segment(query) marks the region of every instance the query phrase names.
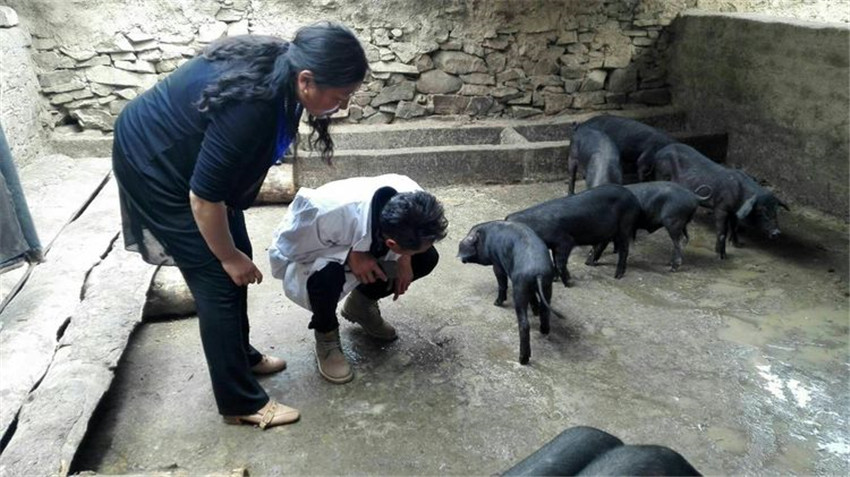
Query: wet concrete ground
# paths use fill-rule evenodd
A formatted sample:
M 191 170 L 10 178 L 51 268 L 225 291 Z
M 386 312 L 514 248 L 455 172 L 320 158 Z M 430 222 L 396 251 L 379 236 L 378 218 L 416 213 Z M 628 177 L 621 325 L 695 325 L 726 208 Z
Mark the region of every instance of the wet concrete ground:
M 846 225 L 799 211 L 780 214 L 784 237 L 773 243 L 745 233 L 743 249 L 730 247 L 728 261 L 715 258 L 713 229 L 706 211 L 698 213 L 680 272 L 668 273 L 671 244 L 664 231 L 638 235 L 624 279 L 613 279 L 615 256 L 607 253 L 598 268 L 584 266 L 584 249 L 577 249 L 569 262 L 575 285 L 568 289 L 556 284 L 552 305 L 568 318 L 553 321 L 551 335 L 542 337 L 532 319 L 531 363 L 519 366 L 516 318 L 511 307 L 495 308 L 496 282 L 490 269 L 456 260 L 457 243 L 474 224 L 562 194 L 563 183 L 506 186 L 476 186 L 433 189 L 445 205 L 450 224 L 449 237 L 437 247 L 443 258 L 434 273 L 414 285 L 399 302 L 382 303 L 384 316 L 396 325 L 401 339 L 388 345 L 374 342 L 348 321 L 341 324 L 345 351 L 356 367 L 356 380 L 341 387 L 324 381 L 316 370 L 307 312 L 290 304 L 269 272 L 264 249 L 284 211 L 282 207 L 255 208 L 247 215 L 257 261 L 267 280 L 249 290 L 253 345 L 289 360 L 287 371 L 261 380 L 271 397 L 302 410 L 301 422 L 263 432 L 253 427 L 224 425 L 216 413 L 195 318 L 146 324 L 136 332 L 71 470 L 122 473 L 175 469 L 194 474 L 246 467 L 252 475 L 327 474 L 489 474 L 507 469 L 569 426 L 592 425 L 612 433 L 629 443 L 670 445 L 706 474 L 846 474 L 850 473 L 848 317 L 848 237 Z

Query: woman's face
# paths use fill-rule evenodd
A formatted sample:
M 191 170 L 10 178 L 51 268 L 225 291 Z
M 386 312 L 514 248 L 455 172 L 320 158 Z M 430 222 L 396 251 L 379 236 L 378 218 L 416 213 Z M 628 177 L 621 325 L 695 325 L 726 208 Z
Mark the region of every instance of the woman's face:
M 307 112 L 313 116 L 319 118 L 329 116 L 338 110 L 347 108 L 350 98 L 360 87 L 360 82 L 344 87 L 321 87 L 317 85 L 313 78 L 312 72 L 308 70 L 302 70 L 297 77 L 297 95 L 299 101 Z

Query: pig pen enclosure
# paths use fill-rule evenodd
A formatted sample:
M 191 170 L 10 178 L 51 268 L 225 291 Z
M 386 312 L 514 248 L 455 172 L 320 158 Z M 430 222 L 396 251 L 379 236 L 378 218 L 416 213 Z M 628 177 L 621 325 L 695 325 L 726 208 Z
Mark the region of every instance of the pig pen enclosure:
M 569 426 L 599 427 L 630 444 L 657 444 L 673 448 L 704 474 L 794 474 L 845 475 L 850 473 L 850 343 L 848 195 L 849 29 L 845 26 L 690 11 L 678 13 L 673 25 L 632 22 L 672 35 L 667 78 L 649 80 L 649 92 L 662 85 L 672 91 L 672 104 L 590 104 L 532 118 L 452 116 L 386 124 L 335 124 L 333 167 L 303 149 L 291 163 L 276 167 L 268 182 L 289 201 L 294 190 L 348 177 L 396 173 L 409 175 L 441 200 L 450 226 L 447 238 L 436 245 L 441 263 L 398 301 L 382 300 L 383 316 L 397 328 L 400 338 L 390 344 L 372 340 L 357 326 L 341 319 L 342 348 L 355 370 L 355 380 L 342 386 L 328 383 L 317 373 L 309 313 L 287 300 L 270 270 L 265 251 L 287 207 L 274 198 L 245 212 L 256 263 L 267 279 L 249 290 L 252 345 L 289 362 L 286 371 L 259 380 L 272 398 L 302 411 L 300 422 L 267 430 L 222 424 L 213 398 L 191 297 L 172 269 L 150 267 L 122 248 L 115 181 L 109 174 L 110 135 L 59 126 L 50 139 L 48 160 L 19 165 L 35 222 L 47 247 L 46 262 L 3 275 L 0 326 L 0 475 L 63 475 L 91 472 L 101 475 L 489 475 L 505 471 Z M 671 242 L 664 230 L 636 235 L 623 279 L 613 279 L 616 255 L 606 252 L 596 267 L 585 266 L 586 247 L 577 247 L 570 256 L 571 288 L 555 283 L 551 305 L 566 318 L 552 318 L 551 333 L 542 336 L 531 316 L 531 361 L 519 365 L 517 322 L 510 298 L 504 307 L 494 307 L 497 287 L 491 267 L 460 263 L 457 244 L 472 226 L 566 194 L 567 156 L 574 125 L 603 112 L 632 118 L 660 129 L 723 165 L 750 173 L 792 206 L 778 215 L 782 236 L 772 241 L 751 230 L 742 230 L 740 249 L 729 245 L 726 261 L 716 257 L 713 213 L 700 208 L 692 223 L 681 269 L 669 272 Z M 593 46 L 585 35 L 606 30 L 582 24 L 569 44 Z M 507 30 L 488 40 L 488 52 L 504 39 L 525 35 Z M 606 6 L 641 5 L 648 2 L 597 2 Z M 337 2 L 313 2 L 334 11 Z M 565 88 L 572 72 L 560 71 Z M 12 127 L 12 146 L 22 129 Z M 570 55 L 590 55 L 576 46 Z M 652 38 L 630 29 L 633 38 Z M 457 38 L 447 33 L 445 47 Z

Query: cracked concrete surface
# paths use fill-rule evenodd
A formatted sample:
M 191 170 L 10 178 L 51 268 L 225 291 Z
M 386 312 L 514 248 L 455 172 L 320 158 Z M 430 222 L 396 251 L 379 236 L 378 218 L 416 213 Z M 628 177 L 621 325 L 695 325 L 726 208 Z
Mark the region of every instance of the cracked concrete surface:
M 554 321 L 549 337 L 532 330 L 530 365 L 519 366 L 516 319 L 511 308 L 493 307 L 497 284 L 489 268 L 461 264 L 455 257 L 457 243 L 472 225 L 561 194 L 566 189 L 562 182 L 503 186 L 469 186 L 432 189 L 446 206 L 451 233 L 438 247 L 442 261 L 432 275 L 415 284 L 399 302 L 382 303 L 384 314 L 399 329 L 400 339 L 392 344 L 375 343 L 349 322 L 341 324 L 345 352 L 356 368 L 356 380 L 343 386 L 326 383 L 316 372 L 307 312 L 290 304 L 269 272 L 264 249 L 285 209 L 281 206 L 252 208 L 247 217 L 257 260 L 267 279 L 249 291 L 253 344 L 289 360 L 288 370 L 260 381 L 272 397 L 302 410 L 301 422 L 267 431 L 224 425 L 216 413 L 195 319 L 148 323 L 138 329 L 118 367 L 116 380 L 97 413 L 71 470 L 119 473 L 177 470 L 192 474 L 244 467 L 254 475 L 315 474 L 489 474 L 506 469 L 569 426 L 590 424 L 619 436 L 627 443 L 662 444 L 675 448 L 706 474 L 848 474 L 850 447 L 848 432 L 848 237 L 846 225 L 805 211 L 780 214 L 783 237 L 775 243 L 744 233 L 744 248 L 729 248 L 729 260 L 719 261 L 713 253 L 714 236 L 708 212 L 698 212 L 680 272 L 667 272 L 671 245 L 664 231 L 638 236 L 624 279 L 613 280 L 614 257 L 606 253 L 598 267 L 585 267 L 582 248 L 572 254 L 570 266 L 576 283 L 572 288 L 556 287 L 552 304 L 568 318 Z

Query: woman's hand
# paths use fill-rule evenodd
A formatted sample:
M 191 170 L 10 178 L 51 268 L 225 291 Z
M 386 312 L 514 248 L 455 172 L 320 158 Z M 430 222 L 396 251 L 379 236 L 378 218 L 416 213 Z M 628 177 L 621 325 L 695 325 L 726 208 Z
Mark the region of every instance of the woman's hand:
M 350 270 L 361 283 L 373 283 L 379 279 L 384 281 L 388 281 L 386 275 L 380 267 L 376 259 L 370 254 L 366 252 L 359 252 L 351 250 L 347 260 Z
M 246 286 L 249 284 L 258 283 L 262 283 L 263 275 L 249 257 L 242 252 L 237 250 L 237 253 L 231 257 L 221 262 L 225 271 L 235 284 L 239 286 Z
M 393 301 L 397 300 L 399 296 L 403 295 L 406 292 L 413 280 L 413 274 L 411 256 L 403 255 L 398 258 L 398 268 L 397 275 L 395 282 Z

